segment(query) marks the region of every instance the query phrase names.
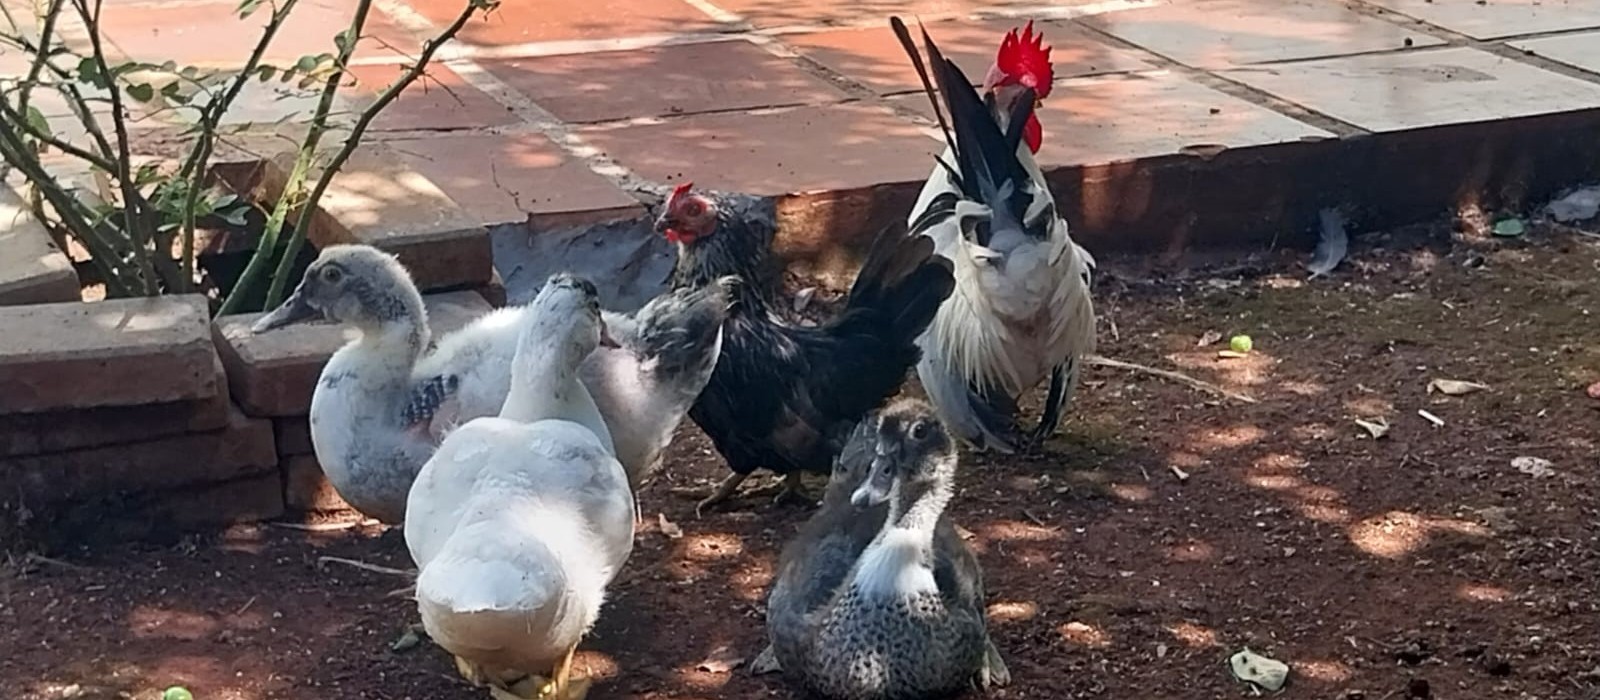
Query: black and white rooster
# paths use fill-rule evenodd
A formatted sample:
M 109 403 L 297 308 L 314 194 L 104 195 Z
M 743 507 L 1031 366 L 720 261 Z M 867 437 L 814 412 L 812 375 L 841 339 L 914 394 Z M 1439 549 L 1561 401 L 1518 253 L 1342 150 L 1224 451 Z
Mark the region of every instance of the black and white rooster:
M 949 146 L 929 177 L 907 221 L 912 235 L 923 234 L 935 241 L 937 252 L 954 263 L 956 286 L 919 342 L 924 354 L 917 368 L 921 383 L 948 429 L 977 448 L 1009 453 L 1037 445 L 1053 433 L 1074 390 L 1083 358 L 1095 350 L 1095 321 L 1090 292 L 1094 259 L 1071 239 L 1033 154 L 1043 138 L 1033 109 L 1050 90 L 1053 73 L 1042 35 L 1034 35 L 1031 21 L 1019 38 L 1015 29 L 1008 33 L 984 82 L 982 98 L 958 67 L 944 57 L 923 30 L 930 66 L 925 65 L 904 23 L 896 16 L 890 22 L 921 77 Z M 1039 426 L 1025 435 L 1016 424 L 1017 401 L 1049 376 L 1050 384 Z M 930 68 L 943 105 L 929 80 Z
M 697 511 L 727 499 L 754 470 L 763 467 L 786 476 L 782 495 L 798 494 L 800 471 L 828 473 L 851 428 L 866 414 L 897 394 L 920 354 L 916 342 L 954 286 L 951 262 L 935 254 L 932 240 L 887 231 L 877 236 L 851 289 L 844 310 L 820 327 L 803 327 L 780 320 L 764 273 L 775 226 L 771 203 L 747 195 L 700 193 L 683 183 L 668 198 L 655 226 L 679 251 L 673 279 L 674 289 L 701 288 L 729 275 L 740 277 L 724 326 L 721 353 L 710 380 L 688 414 L 705 431 L 734 473 L 697 506 Z

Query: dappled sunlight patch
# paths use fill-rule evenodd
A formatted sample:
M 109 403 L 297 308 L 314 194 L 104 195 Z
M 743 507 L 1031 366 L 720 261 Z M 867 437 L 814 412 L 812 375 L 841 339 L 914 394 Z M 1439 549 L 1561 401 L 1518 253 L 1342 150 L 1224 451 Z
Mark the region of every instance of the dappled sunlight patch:
M 1290 429 L 1290 435 L 1299 440 L 1325 440 L 1333 438 L 1338 434 L 1336 430 L 1327 424 L 1318 422 L 1300 425 Z
M 1258 442 L 1267 435 L 1265 430 L 1253 424 L 1242 424 L 1223 428 L 1211 428 L 1191 433 L 1187 441 L 1188 447 L 1202 453 L 1212 452 L 1222 449 L 1237 449 Z
M 1345 524 L 1350 522 L 1353 516 L 1345 506 L 1323 503 L 1302 503 L 1297 506 L 1300 513 L 1306 518 L 1319 522 L 1331 524 Z
M 1424 545 L 1427 537 L 1426 526 L 1422 518 L 1410 513 L 1395 511 L 1361 521 L 1352 526 L 1349 533 L 1350 540 L 1356 547 L 1369 554 L 1385 558 L 1396 559 L 1415 551 Z
M 1356 416 L 1366 418 L 1380 418 L 1393 415 L 1395 411 L 1393 403 L 1378 396 L 1362 396 L 1344 401 L 1344 409 Z
M 1007 623 L 1031 620 L 1038 616 L 1039 612 L 1038 605 L 1033 601 L 1008 601 L 991 604 L 986 611 L 991 623 Z
M 1315 503 L 1336 503 L 1342 499 L 1342 494 L 1336 489 L 1326 486 L 1306 484 L 1295 489 L 1295 494 L 1304 501 Z
M 170 610 L 146 606 L 139 606 L 130 612 L 127 620 L 129 629 L 134 637 L 144 639 L 168 639 L 194 641 L 208 638 L 215 634 L 219 628 L 219 624 L 208 615 L 187 611 Z
M 1204 465 L 1207 461 L 1200 455 L 1192 452 L 1179 450 L 1168 453 L 1167 459 L 1169 464 L 1185 469 L 1195 469 Z
M 999 520 L 987 524 L 982 527 L 983 537 L 987 539 L 1004 542 L 1045 542 L 1062 540 L 1063 536 L 1059 529 L 1041 526 L 1036 524 L 1011 520 Z
M 1076 646 L 1093 649 L 1101 649 L 1108 648 L 1111 644 L 1111 637 L 1100 627 L 1079 621 L 1072 621 L 1063 624 L 1057 629 L 1065 642 Z
M 614 657 L 602 652 L 591 650 L 586 650 L 580 647 L 573 660 L 572 668 L 575 675 L 585 678 L 600 680 L 615 678 L 620 674 L 620 665 Z
M 1121 500 L 1132 502 L 1142 502 L 1150 500 L 1153 496 L 1153 492 L 1148 486 L 1141 484 L 1124 484 L 1114 483 L 1109 486 L 1110 493 Z
M 681 557 L 699 561 L 713 561 L 737 557 L 745 553 L 742 539 L 730 533 L 704 533 L 686 535 L 680 549 Z
M 743 566 L 730 577 L 733 592 L 740 598 L 747 601 L 756 602 L 764 600 L 774 577 L 774 571 L 770 561 L 763 559 Z
M 1228 387 L 1246 387 L 1264 384 L 1271 375 L 1271 368 L 1278 362 L 1272 356 L 1258 349 L 1243 357 L 1219 358 L 1214 350 L 1197 351 L 1172 354 L 1167 356 L 1175 365 L 1190 372 L 1203 370 L 1221 375 L 1219 383 Z
M 1209 543 L 1199 540 L 1189 540 L 1179 544 L 1168 546 L 1166 550 L 1166 557 L 1172 561 L 1191 563 L 1209 561 L 1216 558 L 1216 552 L 1214 546 Z
M 1297 661 L 1291 664 L 1296 675 L 1315 682 L 1334 684 L 1347 682 L 1354 674 L 1352 669 L 1341 662 L 1328 660 L 1309 660 L 1307 661 Z
M 1303 482 L 1297 477 L 1285 475 L 1259 475 L 1253 474 L 1244 476 L 1245 483 L 1256 488 L 1278 491 L 1289 490 L 1301 486 Z
M 1253 469 L 1260 471 L 1287 471 L 1304 469 L 1310 463 L 1298 454 L 1282 453 L 1270 453 L 1255 459 L 1252 464 Z
M 1491 536 L 1489 529 L 1475 522 L 1451 518 L 1429 518 L 1402 511 L 1393 511 L 1361 521 L 1352 526 L 1349 535 L 1353 544 L 1367 553 L 1386 558 L 1395 559 L 1417 551 L 1426 545 L 1434 533 L 1442 532 L 1481 538 Z
M 1167 631 L 1179 642 L 1194 649 L 1218 647 L 1220 643 L 1214 630 L 1188 621 L 1184 621 L 1168 626 Z
M 1283 380 L 1279 382 L 1279 386 L 1288 393 L 1303 397 L 1314 397 L 1323 395 L 1328 392 L 1328 387 L 1324 384 L 1313 382 L 1297 380 Z
M 1508 601 L 1511 597 L 1511 592 L 1501 587 L 1483 583 L 1472 583 L 1468 582 L 1458 587 L 1457 594 L 1462 599 L 1474 602 L 1485 603 L 1502 603 Z

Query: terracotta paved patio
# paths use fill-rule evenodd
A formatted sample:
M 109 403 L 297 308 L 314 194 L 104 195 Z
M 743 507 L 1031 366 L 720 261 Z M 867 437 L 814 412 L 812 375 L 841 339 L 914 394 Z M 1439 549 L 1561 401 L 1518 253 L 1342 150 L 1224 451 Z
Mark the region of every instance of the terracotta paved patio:
M 1356 205 L 1370 220 L 1386 222 L 1437 214 L 1464 201 L 1513 204 L 1600 171 L 1600 3 L 1593 0 L 1115 0 L 1044 5 L 964 0 L 599 0 L 590 2 L 507 0 L 495 14 L 470 25 L 430 74 L 376 123 L 377 132 L 326 203 L 340 236 L 424 247 L 435 265 L 472 267 L 422 274 L 433 288 L 471 282 L 488 274 L 487 230 L 507 223 L 539 230 L 637 216 L 668 185 L 689 178 L 702 186 L 779 196 L 790 251 L 816 252 L 903 213 L 940 143 L 906 61 L 885 26 L 888 14 L 916 15 L 972 75 L 982 73 L 1003 30 L 1033 17 L 1053 46 L 1058 83 L 1043 112 L 1047 143 L 1041 154 L 1071 221 L 1092 246 L 1177 251 L 1197 241 L 1258 242 L 1294 235 L 1320 205 Z M 239 22 L 229 14 L 236 0 L 106 0 L 106 32 L 117 50 L 133 58 L 217 66 L 238 64 L 262 19 Z M 370 100 L 430 35 L 457 13 L 461 0 L 378 0 L 348 107 Z M 349 0 L 305 0 L 271 54 L 278 61 L 327 50 L 352 10 Z M 313 102 L 273 85 L 252 87 L 246 119 L 268 121 Z

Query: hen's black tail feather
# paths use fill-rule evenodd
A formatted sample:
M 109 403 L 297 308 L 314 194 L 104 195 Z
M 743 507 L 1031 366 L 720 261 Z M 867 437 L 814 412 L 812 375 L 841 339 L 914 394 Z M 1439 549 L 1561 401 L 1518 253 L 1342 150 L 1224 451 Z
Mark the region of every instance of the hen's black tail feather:
M 933 241 L 925 236 L 905 236 L 899 224 L 885 229 L 877 235 L 851 289 L 842 321 L 856 317 L 875 326 L 874 332 L 887 335 L 895 345 L 910 346 L 927 329 L 938 309 L 954 289 L 953 265 L 949 259 L 935 253 Z

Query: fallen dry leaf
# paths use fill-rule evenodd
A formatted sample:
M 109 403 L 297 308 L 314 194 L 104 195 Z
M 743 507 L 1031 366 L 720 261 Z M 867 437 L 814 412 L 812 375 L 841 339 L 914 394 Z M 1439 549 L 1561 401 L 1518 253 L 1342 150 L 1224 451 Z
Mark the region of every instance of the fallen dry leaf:
M 1361 419 L 1354 419 L 1355 423 L 1362 428 L 1374 439 L 1384 438 L 1390 430 L 1390 424 L 1383 418 L 1379 418 L 1374 421 L 1369 421 Z
M 742 666 L 745 658 L 735 655 L 729 647 L 723 646 L 712 651 L 709 656 L 695 667 L 700 671 L 719 674 L 728 673 Z
M 1435 378 L 1427 385 L 1427 392 L 1432 393 L 1436 390 L 1446 395 L 1457 396 L 1468 394 L 1477 391 L 1488 389 L 1487 385 L 1475 382 L 1449 379 Z
M 1217 343 L 1222 339 L 1222 334 L 1214 330 L 1204 332 L 1197 342 L 1197 347 L 1203 347 Z
M 683 537 L 683 532 L 682 528 L 669 520 L 663 513 L 658 513 L 658 526 L 662 534 L 671 539 L 679 539 Z
M 1231 350 L 1220 350 L 1217 354 L 1218 358 L 1231 359 L 1235 359 L 1247 357 L 1247 353 L 1242 353 Z

